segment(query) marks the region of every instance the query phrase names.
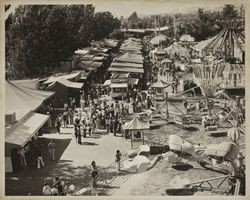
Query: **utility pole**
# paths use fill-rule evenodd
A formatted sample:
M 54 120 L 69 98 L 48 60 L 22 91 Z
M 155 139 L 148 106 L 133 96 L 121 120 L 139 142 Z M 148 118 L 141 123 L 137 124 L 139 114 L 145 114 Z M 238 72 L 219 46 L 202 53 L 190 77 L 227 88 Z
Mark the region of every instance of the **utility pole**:
M 176 40 L 176 22 L 175 15 L 173 15 L 173 27 L 174 37 L 175 42 Z

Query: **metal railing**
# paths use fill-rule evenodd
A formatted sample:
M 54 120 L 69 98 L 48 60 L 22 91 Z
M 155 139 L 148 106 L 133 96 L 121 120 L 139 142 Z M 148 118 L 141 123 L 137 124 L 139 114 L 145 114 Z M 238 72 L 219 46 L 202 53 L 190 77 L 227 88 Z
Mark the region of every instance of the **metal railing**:
M 107 167 L 100 170 L 99 169 L 99 174 L 93 179 L 90 181 L 89 186 L 91 193 L 91 195 L 98 195 L 98 193 L 94 185 L 95 183 L 99 183 L 97 184 L 100 185 L 107 187 L 105 188 L 108 189 L 108 186 L 112 184 L 115 180 L 117 177 L 115 172 L 117 171 L 118 163 L 115 161 L 108 166 Z M 120 161 L 120 166 L 122 166 L 123 162 L 128 158 L 127 154 L 123 154 Z

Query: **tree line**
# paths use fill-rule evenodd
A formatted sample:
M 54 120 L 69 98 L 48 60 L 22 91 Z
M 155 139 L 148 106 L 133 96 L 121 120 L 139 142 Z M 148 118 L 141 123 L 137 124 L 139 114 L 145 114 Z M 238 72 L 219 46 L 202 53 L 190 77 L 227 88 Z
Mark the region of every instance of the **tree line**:
M 6 38 L 6 61 L 13 70 L 18 75 L 29 77 L 46 74 L 59 64 L 62 61 L 64 61 L 72 56 L 77 49 L 89 46 L 92 40 L 101 40 L 108 37 L 113 30 L 120 27 L 120 21 L 112 15 L 109 11 L 103 12 L 95 12 L 95 6 L 86 4 L 88 5 L 21 5 L 15 8 L 15 11 L 9 15 L 5 22 Z M 10 8 L 6 5 L 5 9 L 6 11 Z
M 170 31 L 166 33 L 170 38 L 173 37 L 173 28 L 176 27 L 176 35 L 178 39 L 184 34 L 188 34 L 194 37 L 196 41 L 204 40 L 215 35 L 220 32 L 223 27 L 221 21 L 230 19 L 234 19 L 239 17 L 244 14 L 240 13 L 243 12 L 242 7 L 239 13 L 233 4 L 226 4 L 222 9 L 218 11 L 212 10 L 205 10 L 200 8 L 194 12 L 184 13 L 168 14 L 147 16 L 142 18 L 138 17 L 137 13 L 135 12 L 132 13 L 127 20 L 121 18 L 121 26 L 124 28 L 151 28 L 167 26 L 170 27 Z

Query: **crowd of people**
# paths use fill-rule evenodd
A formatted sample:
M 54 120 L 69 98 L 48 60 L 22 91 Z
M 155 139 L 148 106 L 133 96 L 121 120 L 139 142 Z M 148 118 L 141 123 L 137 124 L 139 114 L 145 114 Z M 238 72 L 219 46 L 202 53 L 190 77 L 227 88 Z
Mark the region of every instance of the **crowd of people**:
M 74 189 L 74 185 L 70 185 L 69 182 L 66 181 L 66 182 L 58 177 L 56 177 L 53 179 L 53 183 L 51 187 L 47 182 L 44 182 L 42 191 L 43 195 L 48 196 L 68 196 L 73 194 Z

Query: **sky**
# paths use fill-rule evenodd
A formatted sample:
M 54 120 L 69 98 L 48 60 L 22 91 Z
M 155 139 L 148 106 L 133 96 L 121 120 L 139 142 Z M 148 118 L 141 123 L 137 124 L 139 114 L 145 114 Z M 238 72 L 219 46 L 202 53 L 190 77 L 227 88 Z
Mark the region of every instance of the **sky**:
M 71 1 L 71 3 L 76 4 L 86 4 L 84 3 L 94 4 L 96 12 L 103 11 L 110 11 L 114 16 L 118 17 L 122 16 L 127 19 L 135 10 L 140 18 L 141 17 L 149 15 L 160 14 L 184 13 L 197 11 L 199 8 L 215 10 L 221 10 L 226 2 L 221 0 L 193 0 L 193 4 L 191 0 L 83 0 L 79 1 Z M 6 16 L 15 9 L 16 5 L 12 5 L 10 9 L 7 13 L 5 13 Z M 65 4 L 64 1 L 58 2 L 56 3 L 60 3 Z M 24 3 L 27 4 L 28 2 Z
M 196 3 L 183 3 L 188 1 L 182 1 L 164 0 L 166 1 L 158 0 L 152 1 L 146 0 L 132 1 L 126 0 L 128 1 L 119 1 L 121 2 L 113 1 L 104 1 L 100 2 L 98 1 L 92 4 L 96 7 L 96 11 L 110 11 L 112 12 L 114 16 L 118 17 L 122 16 L 126 18 L 130 16 L 134 11 L 136 11 L 139 17 L 148 15 L 172 13 L 180 12 L 184 13 L 189 12 L 193 12 L 200 8 L 216 10 L 222 9 L 223 5 L 225 5 L 221 2 L 217 2 L 219 1 L 207 4 L 209 3 L 204 4 L 204 2 L 205 1 L 196 1 Z M 199 3 L 199 2 L 203 2 L 203 3 Z

